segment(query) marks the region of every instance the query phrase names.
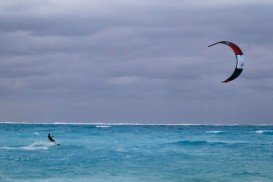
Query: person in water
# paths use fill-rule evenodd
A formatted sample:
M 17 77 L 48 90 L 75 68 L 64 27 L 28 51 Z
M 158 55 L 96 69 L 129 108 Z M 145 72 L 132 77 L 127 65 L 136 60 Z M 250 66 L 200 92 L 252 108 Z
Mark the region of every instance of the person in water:
M 54 137 L 50 135 L 50 134 L 49 132 L 48 137 L 49 141 L 52 142 L 54 142 L 57 146 L 57 144 L 53 138 Z

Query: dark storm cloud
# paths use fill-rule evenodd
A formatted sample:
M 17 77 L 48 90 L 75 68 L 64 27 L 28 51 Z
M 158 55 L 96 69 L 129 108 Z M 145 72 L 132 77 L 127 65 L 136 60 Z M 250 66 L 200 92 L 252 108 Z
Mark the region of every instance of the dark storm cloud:
M 272 107 L 273 76 L 272 51 L 273 46 L 272 41 L 273 26 L 271 25 L 273 4 L 269 1 L 205 1 L 174 1 L 170 2 L 160 1 L 124 1 L 120 0 L 93 2 L 83 0 L 77 1 L 34 1 L 10 1 L 0 4 L 0 115 L 2 120 L 33 121 L 129 122 L 178 123 L 184 122 L 199 123 L 252 123 L 257 121 L 272 123 L 273 117 L 268 108 Z M 220 84 L 232 73 L 235 63 L 235 57 L 228 47 L 219 45 L 208 49 L 208 45 L 220 40 L 229 40 L 238 43 L 246 54 L 247 62 L 244 72 L 236 81 L 230 84 Z

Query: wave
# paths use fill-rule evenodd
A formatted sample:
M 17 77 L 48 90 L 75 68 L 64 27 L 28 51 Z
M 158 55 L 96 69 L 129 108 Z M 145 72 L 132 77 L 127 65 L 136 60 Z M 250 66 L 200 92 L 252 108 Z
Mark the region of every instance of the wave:
M 240 145 L 245 144 L 247 143 L 234 142 L 218 141 L 211 141 L 195 140 L 196 141 L 188 140 L 182 140 L 184 141 L 173 142 L 168 144 L 174 145 L 189 146 L 199 146 L 208 145 L 212 146 L 219 145 Z
M 171 143 L 171 144 L 180 145 L 202 145 L 209 144 L 209 142 L 205 141 L 190 141 L 186 140 L 184 141 L 180 141 Z
M 210 131 L 206 131 L 206 133 L 218 134 L 222 134 L 227 132 L 225 131 L 217 130 L 214 130 Z
M 7 150 L 48 150 L 50 147 L 55 146 L 57 146 L 53 143 L 45 142 L 35 142 L 31 144 L 31 145 L 19 147 L 13 147 L 5 146 L 0 148 L 0 149 Z
M 262 134 L 266 134 L 273 135 L 273 130 L 256 130 L 255 133 Z
M 94 127 L 101 128 L 108 128 L 112 126 L 104 125 L 97 125 Z
M 5 147 L 1 147 L 0 149 L 8 150 L 17 149 L 16 147 L 12 147 L 4 146 Z

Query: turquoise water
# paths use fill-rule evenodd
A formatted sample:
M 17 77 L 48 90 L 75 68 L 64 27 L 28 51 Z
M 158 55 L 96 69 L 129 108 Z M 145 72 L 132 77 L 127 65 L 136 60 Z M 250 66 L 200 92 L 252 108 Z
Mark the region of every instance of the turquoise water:
M 0 124 L 0 182 L 11 181 L 95 181 L 273 181 L 273 126 L 142 126 L 125 126 L 77 125 L 14 124 Z M 56 146 L 47 141 L 48 132 L 55 136 L 57 142 L 62 145 Z

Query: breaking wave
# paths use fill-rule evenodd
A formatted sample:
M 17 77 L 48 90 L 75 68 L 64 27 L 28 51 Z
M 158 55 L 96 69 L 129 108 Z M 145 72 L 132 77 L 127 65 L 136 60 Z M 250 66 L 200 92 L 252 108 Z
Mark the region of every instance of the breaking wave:
M 255 133 L 262 134 L 264 134 L 273 135 L 273 130 L 256 130 Z
M 104 125 L 97 125 L 94 127 L 99 128 L 108 128 L 112 126 Z

